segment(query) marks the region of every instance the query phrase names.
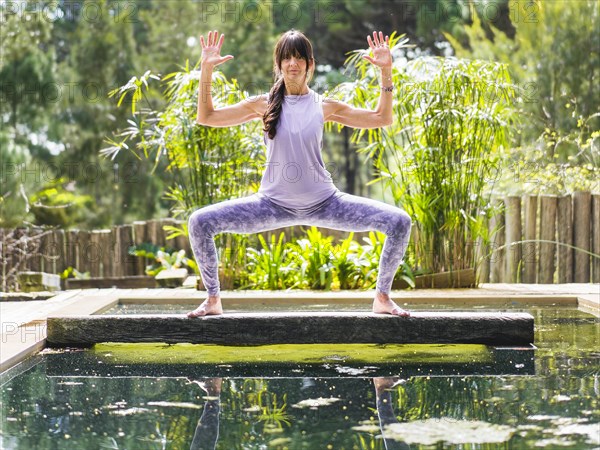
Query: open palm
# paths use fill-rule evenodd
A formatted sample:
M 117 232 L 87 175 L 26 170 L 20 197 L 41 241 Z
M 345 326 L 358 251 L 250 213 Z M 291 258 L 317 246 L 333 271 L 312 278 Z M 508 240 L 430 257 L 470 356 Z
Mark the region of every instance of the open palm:
M 384 36 L 382 32 L 377 33 L 374 30 L 372 39 L 371 36 L 367 36 L 368 43 L 372 53 L 372 56 L 365 56 L 363 57 L 373 64 L 379 67 L 391 67 L 392 63 L 392 57 L 389 45 L 389 36 Z
M 215 30 L 208 33 L 207 39 L 205 42 L 204 36 L 200 36 L 200 42 L 202 50 L 202 65 L 207 65 L 214 67 L 219 65 L 233 58 L 232 55 L 221 56 L 220 54 L 224 39 L 224 35 L 219 33 Z

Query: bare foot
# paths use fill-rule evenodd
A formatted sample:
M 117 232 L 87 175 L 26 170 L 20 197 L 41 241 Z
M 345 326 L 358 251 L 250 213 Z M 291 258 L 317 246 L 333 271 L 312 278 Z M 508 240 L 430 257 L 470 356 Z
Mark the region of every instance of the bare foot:
M 384 391 L 405 383 L 407 381 L 398 377 L 374 377 L 373 382 L 378 396 Z
M 399 307 L 395 302 L 390 299 L 389 295 L 378 292 L 377 293 L 373 302 L 373 307 L 372 309 L 374 313 L 383 314 L 389 314 L 404 317 L 410 317 L 410 312 Z
M 218 397 L 221 391 L 222 379 L 223 378 L 217 377 L 213 378 L 210 378 L 198 380 L 190 380 L 188 377 L 188 384 L 196 384 L 210 396 Z
M 194 310 L 188 313 L 187 316 L 189 318 L 195 318 L 204 316 L 209 315 L 219 315 L 223 314 L 223 311 L 220 296 L 209 296 L 203 303 Z

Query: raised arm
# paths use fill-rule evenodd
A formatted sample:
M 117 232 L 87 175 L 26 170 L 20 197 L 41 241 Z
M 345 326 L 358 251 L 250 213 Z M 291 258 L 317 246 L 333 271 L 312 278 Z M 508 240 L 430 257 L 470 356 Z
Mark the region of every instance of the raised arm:
M 364 56 L 368 61 L 381 69 L 381 81 L 379 102 L 375 110 L 356 108 L 345 103 L 331 99 L 325 100 L 324 105 L 324 111 L 325 121 L 333 121 L 352 128 L 378 128 L 391 125 L 393 121 L 392 106 L 393 102 L 392 65 L 392 58 L 389 46 L 389 36 L 384 37 L 382 32 L 373 32 L 373 39 L 370 35 L 367 38 L 369 46 L 372 52 L 373 56 Z
M 201 74 L 198 97 L 197 118 L 197 123 L 208 126 L 219 127 L 235 126 L 249 121 L 262 118 L 267 106 L 266 95 L 253 97 L 243 100 L 233 105 L 217 109 L 214 108 L 211 90 L 213 69 L 217 66 L 233 58 L 232 55 L 221 56 L 220 52 L 224 39 L 224 34 L 219 35 L 218 31 L 209 31 L 206 42 L 203 35 L 199 37 L 202 48 Z

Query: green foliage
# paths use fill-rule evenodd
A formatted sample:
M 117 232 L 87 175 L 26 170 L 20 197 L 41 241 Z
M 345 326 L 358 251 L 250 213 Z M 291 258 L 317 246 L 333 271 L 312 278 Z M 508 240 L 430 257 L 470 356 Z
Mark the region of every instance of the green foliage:
M 579 191 L 597 192 L 600 188 L 600 131 L 588 129 L 590 124 L 600 113 L 591 118 L 578 120 L 577 130 L 562 136 L 558 133 L 547 129 L 539 139 L 527 145 L 507 151 L 502 160 L 502 176 L 499 181 L 497 190 L 505 194 L 515 195 L 528 194 L 545 194 L 564 195 Z
M 332 238 L 323 236 L 321 232 L 315 227 L 311 227 L 307 232 L 307 238 L 297 240 L 294 249 L 296 263 L 300 266 L 300 286 L 311 289 L 330 290 L 333 281 L 332 244 Z
M 600 39 L 600 13 L 597 2 L 593 0 L 569 1 L 547 1 L 535 0 L 528 2 L 510 0 L 509 5 L 510 17 L 516 29 L 514 40 L 492 26 L 492 40 L 488 39 L 478 15 L 472 12 L 473 24 L 463 26 L 468 39 L 468 45 L 461 44 L 449 34 L 445 35 L 452 44 L 457 56 L 465 58 L 474 58 L 500 62 L 507 65 L 514 83 L 519 87 L 519 96 L 514 103 L 520 107 L 525 118 L 520 131 L 525 142 L 537 138 L 546 128 L 564 134 L 571 133 L 580 117 L 589 117 L 600 110 L 600 87 L 599 76 L 600 54 L 598 46 Z M 593 129 L 599 130 L 600 120 L 596 119 Z M 579 117 L 573 114 L 574 105 L 580 113 Z
M 383 183 L 398 205 L 403 206 L 414 220 L 414 260 L 417 268 L 436 272 L 474 267 L 476 263 L 474 242 L 486 237 L 485 224 L 490 214 L 488 184 L 494 182 L 501 150 L 507 146 L 514 94 L 507 67 L 497 63 L 449 58 L 422 57 L 409 62 L 397 60 L 394 66 L 393 80 L 395 87 L 395 123 L 384 130 L 355 131 L 353 139 L 362 143 L 360 150 L 371 158 L 379 174 L 374 181 Z M 351 102 L 361 107 L 368 107 L 376 102 L 378 97 L 377 78 L 371 66 L 361 58 L 363 51 L 356 50 L 348 61 L 357 71 L 359 78 L 355 83 L 347 83 L 341 88 Z M 406 40 L 392 36 L 391 45 L 394 52 L 406 45 Z
M 274 234 L 272 235 L 269 244 L 262 235 L 257 235 L 262 248 L 260 249 L 248 248 L 247 252 L 248 260 L 247 264 L 249 282 L 257 288 L 274 290 L 290 288 L 294 285 L 292 274 L 297 268 L 290 256 L 290 246 L 285 243 L 285 235 L 282 231 L 277 239 Z
M 359 251 L 359 266 L 362 270 L 363 288 L 374 288 L 376 284 L 379 267 L 379 263 L 386 237 L 382 232 L 369 232 L 368 237 L 364 238 L 365 243 Z M 410 288 L 415 286 L 414 279 L 415 275 L 406 262 L 402 262 L 394 278 L 395 280 L 400 279 L 404 280 Z
M 54 50 L 47 48 L 51 37 L 52 26 L 39 9 L 35 7 L 36 2 L 26 0 L 19 8 L 15 8 L 16 3 L 0 5 L 1 24 L 0 31 L 0 39 L 2 54 L 0 61 L 0 98 L 0 111 L 3 116 L 3 125 L 9 123 L 14 129 L 19 125 L 32 132 L 43 126 L 44 119 L 40 115 L 51 113 L 56 103 L 56 71 Z
M 102 154 L 113 159 L 123 150 L 133 152 L 136 156 L 153 162 L 155 171 L 160 167 L 173 174 L 173 182 L 165 196 L 173 202 L 173 215 L 186 217 L 198 207 L 249 193 L 256 189 L 264 159 L 261 145 L 258 139 L 247 137 L 256 135 L 257 123 L 250 123 L 235 127 L 213 128 L 198 125 L 195 120 L 198 90 L 199 71 L 186 66 L 180 72 L 172 73 L 162 78 L 148 71 L 141 78 L 134 77 L 125 85 L 111 92 L 110 96 L 118 96 L 120 105 L 126 98 L 130 100 L 133 117 L 128 122 L 130 126 L 119 134 L 116 139 L 107 139 L 110 146 L 102 150 Z M 213 99 L 216 106 L 234 103 L 246 96 L 235 82 L 230 82 L 218 71 L 214 76 Z M 145 108 L 138 111 L 138 103 L 144 98 L 152 80 L 163 81 L 165 89 L 164 94 L 167 105 L 162 111 Z
M 247 288 L 251 283 L 249 279 L 249 274 L 247 270 L 247 251 L 249 239 L 248 235 L 233 234 L 225 233 L 217 236 L 215 240 L 219 261 L 219 274 L 221 287 L 225 289 L 242 288 Z
M 64 182 L 67 180 L 61 178 L 53 182 L 49 183 L 30 197 L 29 202 L 29 208 L 34 217 L 34 222 L 39 225 L 45 225 L 56 226 L 62 228 L 69 228 L 83 220 L 84 217 L 94 211 L 94 201 L 92 197 L 85 195 L 80 195 L 73 192 L 72 184 Z
M 11 228 L 19 226 L 23 222 L 26 217 L 28 212 L 27 199 L 27 193 L 35 189 L 35 180 L 31 177 L 23 179 L 19 174 L 18 167 L 26 166 L 31 163 L 32 159 L 25 145 L 16 142 L 13 135 L 7 133 L 5 129 L 0 129 L 0 148 L 2 152 L 2 171 L 0 187 L 0 228 Z
M 129 254 L 135 256 L 147 259 L 153 261 L 150 265 L 146 266 L 145 273 L 150 276 L 155 276 L 163 270 L 180 268 L 186 266 L 197 272 L 198 268 L 196 262 L 186 257 L 185 250 L 175 250 L 171 248 L 164 247 L 160 247 L 150 243 L 141 243 L 143 244 L 131 246 L 128 251 Z
M 339 283 L 339 289 L 356 289 L 361 287 L 363 283 L 363 273 L 362 268 L 369 264 L 366 258 L 364 258 L 365 252 L 362 252 L 359 244 L 353 240 L 355 233 L 350 233 L 348 237 L 339 244 L 333 246 L 331 250 L 332 255 L 332 259 L 331 263 L 337 275 Z
M 63 271 L 60 275 L 61 279 L 73 278 L 78 279 L 90 279 L 91 277 L 90 272 L 79 272 L 78 270 L 71 266 L 68 267 L 68 268 Z
M 382 233 L 370 232 L 363 246 L 353 240 L 353 234 L 338 244 L 334 244 L 332 238 L 324 236 L 317 228 L 313 227 L 307 230 L 306 237 L 302 237 L 293 242 L 286 243 L 284 233 L 280 233 L 279 238 L 272 235 L 269 242 L 261 235 L 257 236 L 262 248 L 247 247 L 247 261 L 230 259 L 222 267 L 229 267 L 236 277 L 248 277 L 248 287 L 254 289 L 289 289 L 293 288 L 321 290 L 342 289 L 370 289 L 375 286 L 377 278 L 381 253 L 386 238 Z M 414 286 L 414 276 L 407 265 L 403 265 L 395 276 L 405 279 L 410 286 Z M 221 249 L 221 254 L 229 254 L 228 250 Z

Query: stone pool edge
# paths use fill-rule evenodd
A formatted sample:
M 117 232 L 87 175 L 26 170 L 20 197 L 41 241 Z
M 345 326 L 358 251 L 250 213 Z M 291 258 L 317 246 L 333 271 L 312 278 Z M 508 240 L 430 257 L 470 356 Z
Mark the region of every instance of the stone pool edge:
M 1 306 L 5 307 L 0 319 L 2 327 L 2 340 L 0 344 L 0 374 L 46 347 L 47 318 L 59 316 L 64 317 L 99 314 L 122 302 L 129 303 L 146 302 L 160 304 L 178 303 L 193 304 L 199 301 L 199 293 L 193 290 L 153 289 L 90 289 L 86 290 L 65 291 L 47 300 L 32 302 L 11 309 L 5 301 Z M 562 306 L 575 306 L 600 318 L 600 285 L 594 284 L 552 285 L 488 284 L 474 289 L 451 289 L 404 291 L 394 292 L 394 298 L 400 303 L 409 304 L 430 303 L 471 305 L 480 304 L 486 299 L 495 303 L 517 303 L 524 307 L 549 305 Z M 345 302 L 363 299 L 367 301 L 372 298 L 372 291 L 324 292 L 245 292 L 230 291 L 222 293 L 223 300 L 233 302 L 250 302 L 258 299 L 291 303 L 334 301 Z

